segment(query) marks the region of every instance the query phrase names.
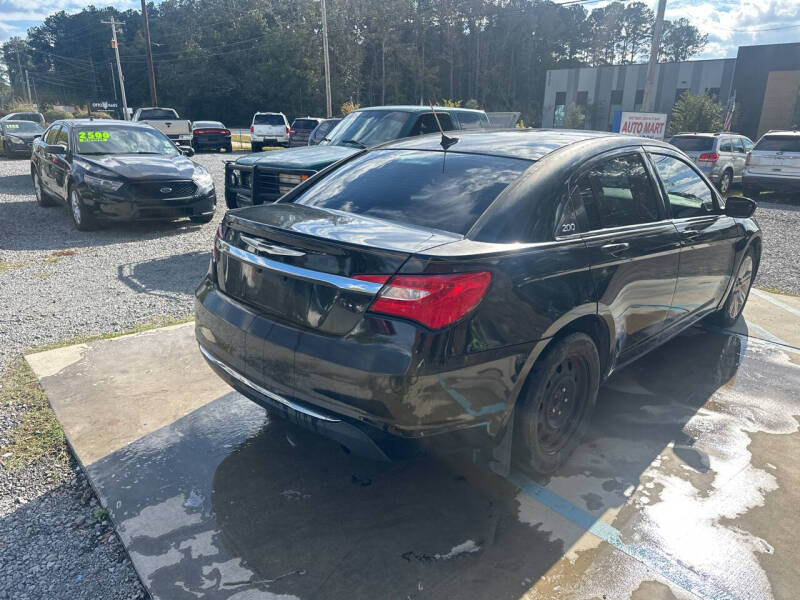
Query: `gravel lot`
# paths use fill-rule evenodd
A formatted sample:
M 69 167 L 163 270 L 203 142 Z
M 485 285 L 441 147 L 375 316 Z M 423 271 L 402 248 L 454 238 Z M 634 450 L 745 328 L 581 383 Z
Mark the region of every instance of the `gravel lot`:
M 223 209 L 210 224 L 198 225 L 187 222 L 111 225 L 88 234 L 76 231 L 65 208 L 40 208 L 35 204 L 27 160 L 0 160 L 0 220 L 3 226 L 0 248 L 0 371 L 20 352 L 39 345 L 83 335 L 123 331 L 145 320 L 187 316 L 192 310 L 193 289 L 207 268 L 212 238 Z M 63 457 L 43 459 L 12 475 L 0 468 L 0 594 L 0 598 L 44 598 L 129 599 L 146 597 L 119 541 L 102 518 L 95 524 L 96 502 L 73 460 Z M 756 285 L 796 294 L 800 293 L 800 270 L 795 263 L 800 242 L 800 207 L 762 203 L 756 215 L 765 235 L 764 254 Z M 8 433 L 18 424 L 26 407 L 7 405 L 0 411 L 0 445 L 6 444 Z M 221 191 L 224 154 L 205 154 L 194 157 L 211 171 Z

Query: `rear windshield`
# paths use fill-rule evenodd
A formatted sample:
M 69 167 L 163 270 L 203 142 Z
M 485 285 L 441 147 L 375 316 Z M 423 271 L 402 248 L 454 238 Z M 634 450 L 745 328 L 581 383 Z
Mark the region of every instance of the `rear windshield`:
M 257 114 L 254 116 L 253 125 L 284 125 L 284 118 L 279 114 Z
M 464 235 L 498 195 L 533 163 L 520 159 L 448 152 L 405 150 L 377 150 L 350 161 L 320 181 L 295 200 L 299 204 L 359 214 L 417 226 L 429 227 Z
M 791 136 L 769 135 L 761 138 L 754 148 L 755 151 L 794 152 L 800 152 L 800 136 Z
M 313 130 L 318 124 L 317 120 L 307 119 L 296 119 L 292 125 L 292 129 L 309 130 Z
M 178 119 L 177 113 L 171 109 L 149 109 L 140 111 L 139 120 Z
M 212 121 L 197 121 L 193 123 L 193 128 L 197 129 L 202 128 L 220 129 L 224 129 L 224 125 L 220 122 Z
M 673 137 L 670 141 L 671 144 L 683 151 L 709 151 L 713 149 L 714 141 L 715 138 L 710 137 L 692 136 L 681 136 L 679 137 Z

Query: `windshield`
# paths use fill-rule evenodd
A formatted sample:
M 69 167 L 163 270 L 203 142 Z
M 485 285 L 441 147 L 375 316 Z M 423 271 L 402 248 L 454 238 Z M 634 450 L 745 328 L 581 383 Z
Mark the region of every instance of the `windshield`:
M 437 151 L 376 150 L 347 163 L 316 184 L 294 201 L 298 204 L 336 210 L 425 227 L 429 227 L 464 235 L 496 197 L 532 163 L 521 159 Z
M 800 152 L 800 136 L 771 135 L 765 136 L 755 145 L 754 150 L 759 151 L 788 152 Z
M 40 133 L 44 130 L 37 124 L 29 121 L 21 121 L 19 122 L 5 122 L 3 125 L 4 130 L 10 133 Z
M 692 136 L 681 136 L 679 137 L 673 137 L 670 141 L 671 144 L 681 150 L 690 152 L 695 151 L 709 151 L 713 149 L 714 142 L 714 138 L 710 137 Z
M 77 153 L 87 155 L 128 154 L 160 154 L 169 156 L 178 154 L 177 148 L 165 135 L 158 131 L 148 127 L 135 128 L 131 127 L 98 126 L 94 128 L 89 127 L 76 129 L 74 135 Z
M 352 112 L 339 123 L 323 144 L 342 145 L 353 145 L 367 147 L 375 145 L 398 138 L 410 115 L 408 112 L 398 111 L 386 111 L 370 110 L 364 111 Z
M 197 121 L 193 123 L 193 128 L 196 129 L 205 128 L 209 128 L 224 129 L 224 125 L 220 122 L 214 121 Z
M 284 119 L 282 115 L 278 114 L 257 114 L 254 116 L 253 125 L 265 125 L 280 126 L 284 125 Z
M 152 119 L 156 120 L 161 119 L 178 119 L 177 113 L 171 109 L 147 109 L 140 112 L 139 120 L 147 120 Z

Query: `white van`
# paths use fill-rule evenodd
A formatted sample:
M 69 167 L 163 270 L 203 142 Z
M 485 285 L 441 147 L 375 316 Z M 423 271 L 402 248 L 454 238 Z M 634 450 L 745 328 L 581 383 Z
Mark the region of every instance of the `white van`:
M 251 148 L 253 152 L 260 152 L 264 146 L 275 146 L 280 145 L 288 148 L 290 141 L 290 137 L 289 133 L 290 129 L 288 121 L 284 113 L 266 112 L 258 112 L 254 114 L 250 129 L 251 135 Z

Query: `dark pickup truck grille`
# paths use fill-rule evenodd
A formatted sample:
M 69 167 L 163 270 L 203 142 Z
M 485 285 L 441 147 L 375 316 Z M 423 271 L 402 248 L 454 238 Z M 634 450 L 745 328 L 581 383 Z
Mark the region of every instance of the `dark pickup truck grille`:
M 255 181 L 254 187 L 256 195 L 257 203 L 271 202 L 276 199 L 281 195 L 279 190 L 278 171 L 264 171 L 256 168 L 254 181 Z
M 272 203 L 297 185 L 288 181 L 280 182 L 280 174 L 309 177 L 317 171 L 309 170 L 279 169 L 263 166 L 240 166 L 231 162 L 226 164 L 225 171 L 225 185 L 226 201 L 231 208 L 254 204 Z
M 157 182 L 151 182 L 132 184 L 134 195 L 137 199 L 148 200 L 170 199 L 190 197 L 194 195 L 197 189 L 196 184 L 190 181 L 161 181 Z

